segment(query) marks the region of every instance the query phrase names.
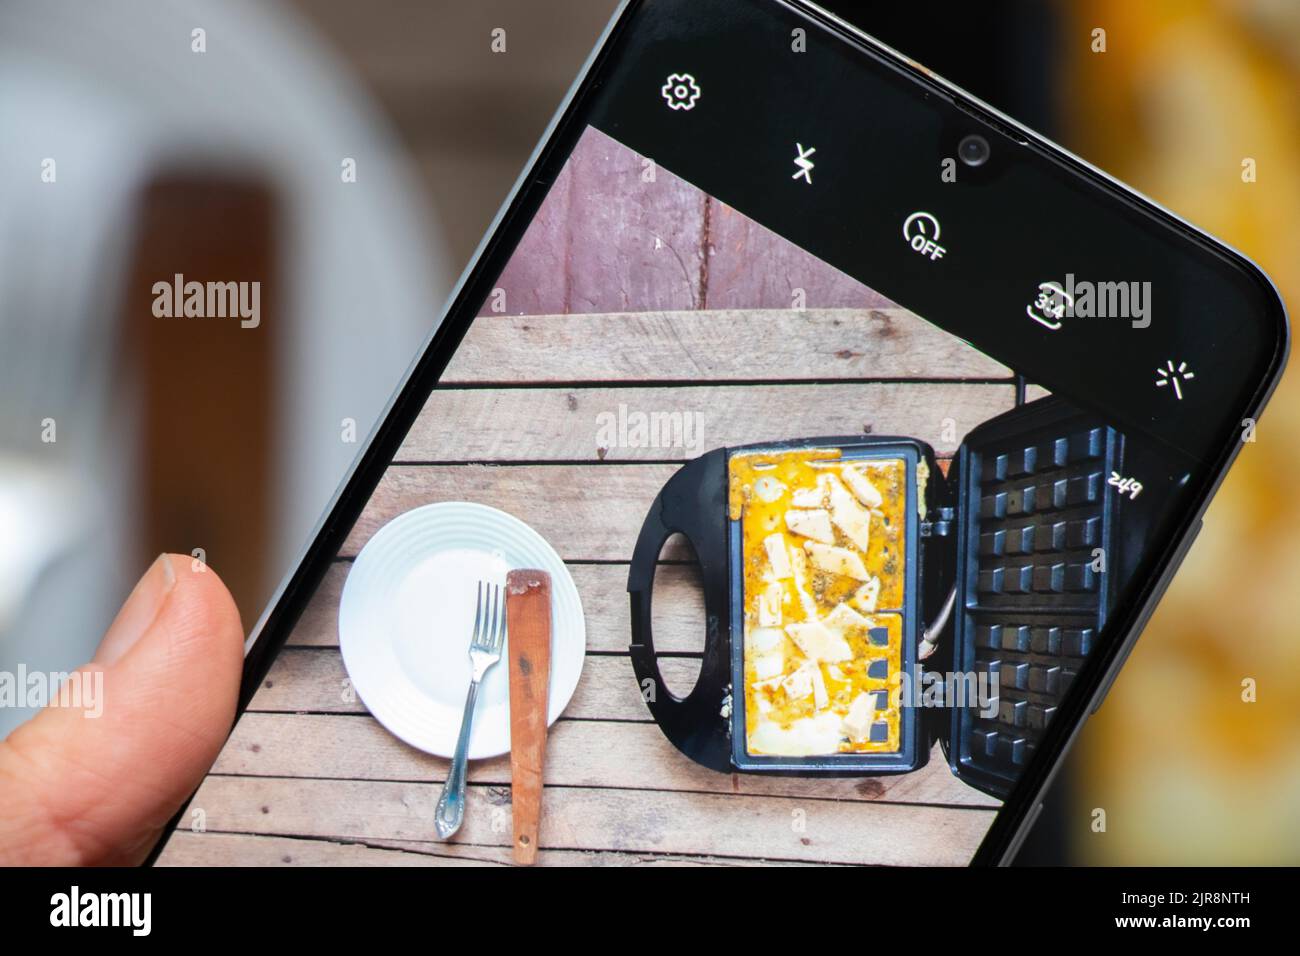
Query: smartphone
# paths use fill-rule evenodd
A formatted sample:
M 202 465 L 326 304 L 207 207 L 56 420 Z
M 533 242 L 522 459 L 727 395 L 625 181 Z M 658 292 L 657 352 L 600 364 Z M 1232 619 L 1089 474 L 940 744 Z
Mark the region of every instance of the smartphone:
M 564 822 L 565 851 L 901 864 L 1006 864 L 1033 822 L 1054 772 L 1089 714 L 1096 710 L 1197 532 L 1205 509 L 1279 379 L 1289 346 L 1285 307 L 1268 278 L 1242 255 L 822 9 L 802 0 L 630 0 L 620 7 L 491 228 L 297 568 L 250 639 L 236 734 L 260 717 L 259 733 L 326 739 L 379 723 L 406 740 L 401 708 L 339 658 L 335 618 L 362 577 L 389 596 L 340 618 L 337 629 L 390 627 L 397 566 L 365 558 L 403 513 L 434 505 L 429 534 L 472 535 L 477 507 L 527 524 L 573 587 L 580 669 L 567 671 L 568 708 L 552 728 L 547 812 Z M 401 695 L 435 694 L 452 662 L 391 651 Z M 353 823 L 321 824 L 320 838 L 412 840 L 416 824 L 385 830 L 354 805 Z M 509 846 L 509 829 L 483 823 L 459 854 Z M 510 771 L 500 761 L 470 783 L 485 808 Z M 257 815 L 225 827 L 256 841 L 278 831 Z M 200 793 L 209 821 L 221 813 L 222 790 L 209 779 Z M 835 839 L 806 839 L 790 819 L 802 811 Z M 333 805 L 379 798 L 355 787 L 321 799 Z M 169 840 L 202 843 L 182 819 Z M 300 694 L 284 684 L 310 672 L 314 685 Z

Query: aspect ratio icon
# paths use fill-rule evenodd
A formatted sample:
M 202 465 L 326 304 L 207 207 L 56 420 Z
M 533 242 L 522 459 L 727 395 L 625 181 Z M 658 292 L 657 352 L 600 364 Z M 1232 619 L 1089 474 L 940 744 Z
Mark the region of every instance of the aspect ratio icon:
M 943 258 L 947 250 L 938 243 L 941 230 L 937 218 L 928 212 L 918 211 L 908 216 L 903 225 L 903 236 L 913 250 L 933 261 Z

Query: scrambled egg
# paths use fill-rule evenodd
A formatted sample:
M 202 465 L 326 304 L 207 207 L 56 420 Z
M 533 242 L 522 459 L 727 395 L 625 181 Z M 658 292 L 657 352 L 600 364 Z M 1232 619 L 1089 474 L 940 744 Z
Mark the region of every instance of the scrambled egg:
M 841 460 L 838 449 L 736 454 L 730 461 L 729 517 L 741 522 L 744 601 L 744 656 L 747 750 L 756 755 L 804 756 L 898 751 L 899 739 L 906 464 L 901 458 Z

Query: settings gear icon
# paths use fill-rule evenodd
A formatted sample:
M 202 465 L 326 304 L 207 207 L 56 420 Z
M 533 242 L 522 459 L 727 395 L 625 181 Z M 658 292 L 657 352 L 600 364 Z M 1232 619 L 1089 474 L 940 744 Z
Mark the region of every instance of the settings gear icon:
M 675 73 L 669 76 L 661 89 L 661 93 L 671 110 L 689 111 L 694 108 L 701 95 L 701 90 L 692 75 L 684 73 Z

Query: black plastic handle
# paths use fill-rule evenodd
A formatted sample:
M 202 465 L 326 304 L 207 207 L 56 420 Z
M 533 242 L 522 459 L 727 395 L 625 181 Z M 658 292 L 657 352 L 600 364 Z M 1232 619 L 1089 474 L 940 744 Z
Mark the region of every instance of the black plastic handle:
M 658 725 L 674 746 L 701 765 L 722 772 L 731 772 L 730 712 L 723 716 L 731 675 L 730 594 L 727 523 L 728 474 L 726 449 L 718 449 L 690 462 L 672 476 L 656 498 L 641 529 L 632 558 L 627 587 L 630 596 L 632 641 L 629 649 L 633 667 L 643 697 Z M 664 683 L 658 665 L 652 630 L 652 598 L 658 557 L 666 540 L 675 533 L 683 534 L 693 548 L 702 573 L 706 621 L 706 631 L 702 665 L 694 688 L 684 699 L 674 695 Z

